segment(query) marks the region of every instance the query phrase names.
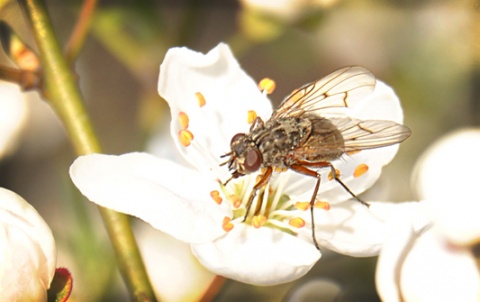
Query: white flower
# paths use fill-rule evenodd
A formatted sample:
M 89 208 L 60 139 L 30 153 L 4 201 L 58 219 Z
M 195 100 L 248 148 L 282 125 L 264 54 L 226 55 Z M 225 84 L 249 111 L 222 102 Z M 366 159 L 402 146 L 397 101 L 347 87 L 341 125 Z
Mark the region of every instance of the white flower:
M 476 172 L 480 169 L 480 161 L 478 155 L 480 151 L 480 130 L 470 129 L 456 132 L 446 136 L 429 148 L 420 159 L 416 167 L 414 182 L 420 198 L 426 200 L 396 214 L 396 220 L 390 220 L 391 232 L 380 254 L 376 276 L 377 288 L 384 301 L 480 301 L 480 275 L 472 249 L 480 242 L 480 193 L 478 189 L 478 177 Z
M 16 146 L 18 141 L 18 137 L 23 126 L 24 125 L 27 112 L 27 106 L 18 85 L 3 81 L 0 81 L 0 158 L 1 158 L 10 153 Z
M 1 301 L 46 301 L 47 291 L 55 272 L 56 256 L 56 251 L 54 239 L 48 226 L 35 210 L 22 198 L 13 192 L 0 187 L 0 285 Z
M 266 189 L 255 197 L 251 212 L 256 212 L 244 222 L 245 205 L 258 173 L 231 180 L 225 187 L 220 184 L 231 176 L 225 167 L 219 164 L 226 160 L 220 156 L 230 151 L 230 140 L 236 133 L 248 131 L 253 115 L 267 120 L 272 112 L 271 103 L 239 66 L 227 45 L 220 44 L 206 55 L 183 48 L 174 48 L 169 50 L 160 68 L 159 92 L 169 103 L 172 117 L 170 131 L 178 153 L 184 159 L 180 164 L 143 153 L 131 153 L 118 156 L 95 154 L 79 157 L 71 167 L 70 174 L 75 184 L 85 196 L 99 205 L 136 216 L 178 239 L 190 243 L 194 254 L 205 267 L 218 274 L 247 283 L 267 285 L 291 281 L 304 275 L 321 256 L 312 243 L 310 213 L 297 203 L 310 201 L 316 180 L 290 171 L 274 174 Z M 384 238 L 382 207 L 372 203 L 370 210 L 356 201 L 348 200 L 352 197 L 333 180 L 329 180 L 328 171 L 322 171 L 322 179 L 318 199 L 331 206 L 329 211 L 321 208 L 315 209 L 317 241 L 322 245 L 341 253 L 359 256 L 375 255 L 378 251 Z M 398 145 L 384 148 L 368 150 L 346 156 L 333 162 L 345 184 L 358 194 L 370 187 L 380 175 L 382 166 L 388 163 L 396 153 Z M 398 99 L 390 88 L 378 81 L 375 92 L 350 111 L 352 116 L 362 119 L 381 119 L 402 122 L 402 113 Z M 257 204 L 263 205 L 255 210 Z

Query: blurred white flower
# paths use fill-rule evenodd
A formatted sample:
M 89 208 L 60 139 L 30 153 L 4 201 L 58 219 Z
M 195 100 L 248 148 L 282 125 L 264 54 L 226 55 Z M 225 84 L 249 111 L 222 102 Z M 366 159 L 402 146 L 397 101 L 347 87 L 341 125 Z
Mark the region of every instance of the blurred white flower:
M 266 121 L 272 112 L 271 103 L 257 87 L 256 83 L 241 69 L 227 45 L 220 44 L 206 55 L 183 48 L 170 48 L 160 69 L 159 92 L 169 103 L 172 117 L 170 131 L 178 153 L 183 159 L 182 164 L 143 153 L 131 153 L 118 156 L 95 154 L 80 157 L 71 165 L 70 173 L 72 180 L 84 195 L 97 204 L 138 217 L 176 238 L 191 244 L 192 251 L 203 265 L 214 273 L 244 282 L 260 285 L 269 285 L 291 281 L 305 275 L 320 257 L 320 253 L 312 243 L 310 213 L 301 203 L 310 200 L 316 180 L 290 171 L 275 173 L 263 193 L 254 198 L 252 209 L 261 204 L 253 216 L 244 221 L 245 205 L 258 173 L 254 173 L 231 181 L 225 186 L 220 184 L 231 176 L 226 168 L 218 166 L 224 159 L 220 156 L 230 151 L 230 140 L 236 133 L 247 132 L 250 126 L 249 116 L 258 115 Z M 318 199 L 331 206 L 330 210 L 315 208 L 317 242 L 321 245 L 344 254 L 359 256 L 368 256 L 377 254 L 384 238 L 384 205 L 372 203 L 370 209 L 351 199 L 349 194 L 327 175 L 329 171 L 322 171 L 322 179 Z M 350 154 L 332 163 L 340 171 L 343 182 L 358 194 L 370 187 L 379 177 L 383 166 L 395 156 L 398 145 Z M 352 109 L 351 114 L 360 119 L 376 119 L 391 120 L 401 123 L 403 116 L 398 99 L 390 88 L 378 81 L 375 91 Z
M 14 150 L 18 142 L 18 138 L 25 123 L 27 114 L 27 107 L 26 102 L 18 85 L 3 81 L 0 81 L 0 154 L 0 158 L 2 158 Z
M 414 185 L 422 202 L 398 212 L 395 220 L 390 221 L 391 232 L 380 254 L 377 268 L 376 283 L 380 295 L 384 301 L 480 301 L 480 276 L 473 250 L 480 241 L 480 197 L 477 172 L 480 168 L 480 129 L 465 129 L 448 135 L 432 145 L 418 161 L 414 177 Z
M 49 227 L 32 206 L 15 193 L 0 187 L 0 285 L 1 301 L 46 301 L 48 289 L 55 273 L 56 257 L 55 242 Z

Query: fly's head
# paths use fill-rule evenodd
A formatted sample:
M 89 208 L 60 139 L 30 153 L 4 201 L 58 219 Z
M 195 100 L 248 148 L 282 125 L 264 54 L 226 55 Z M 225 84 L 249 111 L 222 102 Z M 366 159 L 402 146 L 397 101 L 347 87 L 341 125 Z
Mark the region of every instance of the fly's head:
M 227 165 L 232 174 L 232 178 L 237 178 L 256 171 L 262 166 L 263 160 L 261 153 L 255 144 L 248 135 L 242 133 L 238 133 L 233 136 L 230 143 L 231 151 L 221 157 L 230 156 L 229 160 L 219 165 Z

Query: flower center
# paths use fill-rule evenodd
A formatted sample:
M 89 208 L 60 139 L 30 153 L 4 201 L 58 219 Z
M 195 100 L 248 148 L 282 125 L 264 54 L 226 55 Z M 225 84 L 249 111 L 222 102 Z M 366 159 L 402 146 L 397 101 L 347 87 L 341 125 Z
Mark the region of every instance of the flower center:
M 247 204 L 256 181 L 255 175 L 246 175 L 239 179 L 235 180 L 224 186 L 220 183 L 220 190 L 226 198 L 222 199 L 219 191 L 212 191 L 211 196 L 214 201 L 218 203 L 225 200 L 232 205 L 233 213 L 233 217 L 228 220 L 228 228 L 224 227 L 225 232 L 233 229 L 234 225 L 240 223 L 245 223 L 257 228 L 265 226 L 277 228 L 290 233 L 297 234 L 299 228 L 305 227 L 306 223 L 300 216 L 306 211 L 310 209 L 310 202 L 306 201 L 297 201 L 293 200 L 284 191 L 289 179 L 289 173 L 278 173 L 272 177 L 271 181 L 262 188 L 258 190 L 256 195 L 253 199 L 247 216 Z M 317 201 L 314 207 L 329 210 L 329 203 L 325 202 Z

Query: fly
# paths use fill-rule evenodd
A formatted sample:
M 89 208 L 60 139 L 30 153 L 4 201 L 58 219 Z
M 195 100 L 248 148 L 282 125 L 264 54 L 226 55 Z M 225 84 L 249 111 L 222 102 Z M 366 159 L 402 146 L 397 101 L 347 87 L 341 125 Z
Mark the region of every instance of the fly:
M 383 147 L 399 143 L 409 137 L 411 132 L 407 126 L 386 120 L 360 120 L 349 116 L 347 110 L 375 90 L 376 80 L 372 73 L 362 67 L 354 66 L 338 70 L 319 80 L 307 84 L 288 95 L 265 123 L 259 116 L 255 119 L 248 133 L 237 133 L 232 137 L 230 145 L 231 151 L 221 157 L 229 156 L 228 160 L 220 165 L 227 164 L 232 176 L 225 184 L 229 181 L 257 171 L 263 167 L 263 172 L 254 186 L 246 205 L 245 221 L 258 190 L 267 184 L 274 169 L 288 169 L 317 179 L 310 202 L 313 241 L 317 249 L 319 248 L 315 235 L 313 208 L 321 181 L 321 176 L 317 169 L 327 168 L 331 170 L 332 178 L 346 190 L 356 200 L 368 207 L 369 204 L 361 200 L 340 180 L 331 161 L 338 159 L 345 153 Z

